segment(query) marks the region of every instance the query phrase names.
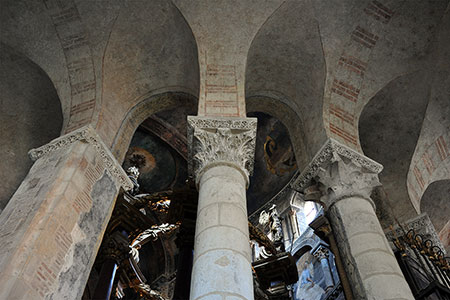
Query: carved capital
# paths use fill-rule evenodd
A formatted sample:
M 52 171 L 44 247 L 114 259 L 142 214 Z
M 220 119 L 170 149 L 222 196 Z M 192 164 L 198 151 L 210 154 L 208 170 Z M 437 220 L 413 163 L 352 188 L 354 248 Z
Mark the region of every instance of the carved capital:
M 317 247 L 313 254 L 313 256 L 317 258 L 318 260 L 327 259 L 329 255 L 329 249 L 323 246 L 324 245 L 319 245 L 321 246 Z
M 35 149 L 31 149 L 28 153 L 31 159 L 34 161 L 54 151 L 67 147 L 76 142 L 79 141 L 87 142 L 93 146 L 103 161 L 106 168 L 109 172 L 125 190 L 129 190 L 133 188 L 133 184 L 125 172 L 112 154 L 107 146 L 103 142 L 94 129 L 89 125 L 83 127 L 53 140 L 47 144 Z
M 340 199 L 353 196 L 358 196 L 370 200 L 370 195 L 373 188 L 380 185 L 378 178 L 378 174 L 383 169 L 382 165 L 347 147 L 339 143 L 330 138 L 324 145 L 311 162 L 293 183 L 291 187 L 300 192 L 304 192 L 307 187 L 318 199 L 307 199 L 320 201 L 328 207 Z M 310 188 L 312 184 L 317 184 L 316 188 Z
M 247 179 L 253 170 L 256 140 L 257 118 L 235 118 L 215 117 L 217 118 L 206 117 L 188 116 L 188 143 L 189 147 L 188 164 L 189 172 L 191 177 L 195 177 L 197 181 L 206 168 L 216 164 L 223 164 L 235 167 L 241 171 Z

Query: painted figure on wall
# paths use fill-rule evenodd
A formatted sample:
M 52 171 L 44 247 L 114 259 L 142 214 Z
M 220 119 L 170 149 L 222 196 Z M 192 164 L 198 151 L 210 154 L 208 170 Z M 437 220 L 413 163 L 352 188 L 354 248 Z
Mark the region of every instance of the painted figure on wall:
M 314 280 L 309 268 L 309 263 L 305 262 L 303 267 L 304 267 L 301 273 L 300 278 L 297 289 L 295 295 L 295 300 L 319 300 L 324 293 L 324 291 L 319 285 L 315 284 Z

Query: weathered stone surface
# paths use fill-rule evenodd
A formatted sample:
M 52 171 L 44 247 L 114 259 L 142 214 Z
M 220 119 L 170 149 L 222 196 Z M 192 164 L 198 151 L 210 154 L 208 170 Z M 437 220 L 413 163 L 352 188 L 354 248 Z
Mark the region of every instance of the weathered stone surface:
M 80 297 L 85 285 L 105 228 L 109 219 L 120 185 L 109 172 L 104 160 L 94 145 L 77 140 L 42 156 L 36 161 L 26 179 L 13 197 L 1 216 L 2 222 L 1 234 L 3 243 L 0 249 L 0 267 L 2 271 L 0 279 L 0 298 L 9 299 L 75 299 Z
M 193 5 L 191 1 L 181 0 L 173 1 L 190 25 L 196 40 L 198 49 L 198 58 L 200 70 L 200 87 L 198 116 L 210 116 L 245 117 L 245 71 L 248 51 L 252 40 L 261 26 L 278 7 L 284 3 L 280 0 L 273 0 L 261 2 L 253 0 L 249 1 L 233 1 L 229 2 L 215 1 L 201 1 Z
M 100 242 L 98 237 L 102 237 L 108 223 L 114 205 L 114 201 L 118 191 L 117 187 L 110 175 L 105 171 L 103 175 L 94 185 L 91 192 L 92 203 L 92 207 L 90 211 L 82 214 L 77 223 L 75 232 L 73 235 L 81 238 L 78 242 L 74 239 L 75 243 L 72 255 L 71 263 L 64 272 L 60 274 L 59 279 L 58 289 L 51 295 L 50 299 L 58 300 L 61 299 L 76 299 L 81 298 L 91 269 L 95 259 Z
M 409 287 L 387 242 L 373 208 L 372 203 L 362 198 L 354 197 L 350 197 L 341 200 L 331 207 L 329 214 L 333 229 L 339 248 L 352 288 L 355 299 L 379 299 L 380 295 L 385 299 L 414 299 Z M 383 291 L 378 290 L 382 287 Z

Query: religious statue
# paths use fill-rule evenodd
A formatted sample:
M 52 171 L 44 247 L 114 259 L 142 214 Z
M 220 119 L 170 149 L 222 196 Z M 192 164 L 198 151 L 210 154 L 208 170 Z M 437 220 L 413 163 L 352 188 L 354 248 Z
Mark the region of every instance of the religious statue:
M 133 185 L 133 189 L 129 192 L 133 195 L 137 194 L 139 187 L 138 178 L 140 173 L 139 172 L 138 168 L 134 166 L 127 168 L 127 172 L 126 172 L 129 178 L 132 181 Z
M 284 251 L 283 235 L 281 219 L 276 208 L 276 204 L 273 204 L 267 213 L 266 211 L 262 211 L 260 215 L 259 222 L 261 225 L 268 228 L 267 237 L 273 242 L 275 246 L 277 251 L 282 252 Z
M 313 278 L 309 269 L 309 263 L 305 262 L 303 271 L 300 276 L 300 280 L 295 294 L 295 300 L 317 300 L 321 299 L 322 295 L 324 294 L 324 290 L 318 285 L 313 281 Z

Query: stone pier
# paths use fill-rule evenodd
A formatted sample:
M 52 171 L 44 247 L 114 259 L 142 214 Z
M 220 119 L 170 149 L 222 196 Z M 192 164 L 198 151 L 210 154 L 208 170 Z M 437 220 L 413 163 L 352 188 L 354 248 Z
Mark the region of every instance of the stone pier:
M 224 118 L 188 117 L 189 128 L 188 135 L 190 148 L 189 167 L 195 179 L 199 192 L 199 197 L 194 250 L 194 258 L 190 299 L 194 300 L 205 299 L 242 299 L 253 300 L 253 282 L 251 266 L 251 254 L 248 229 L 246 199 L 246 189 L 249 183 L 249 174 L 253 167 L 253 161 L 256 137 L 256 119 L 250 118 Z
M 413 300 L 414 298 L 397 262 L 385 236 L 375 212 L 374 204 L 370 197 L 373 188 L 380 185 L 377 174 L 382 171 L 382 166 L 374 161 L 331 139 L 325 144 L 307 168 L 302 172 L 293 185 L 294 190 L 306 192 L 305 197 L 322 203 L 331 223 L 333 230 L 352 290 L 354 299 L 396 299 Z
M 129 189 L 132 185 L 125 173 L 95 132 L 91 127 L 85 127 L 54 140 L 48 144 L 30 152 L 30 156 L 36 160 L 29 173 L 0 216 L 0 270 L 0 299 L 28 300 L 35 299 L 80 299 L 85 286 L 113 208 L 118 191 L 122 187 Z

